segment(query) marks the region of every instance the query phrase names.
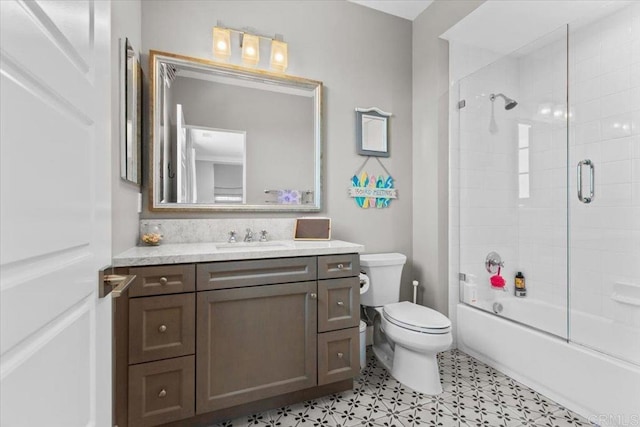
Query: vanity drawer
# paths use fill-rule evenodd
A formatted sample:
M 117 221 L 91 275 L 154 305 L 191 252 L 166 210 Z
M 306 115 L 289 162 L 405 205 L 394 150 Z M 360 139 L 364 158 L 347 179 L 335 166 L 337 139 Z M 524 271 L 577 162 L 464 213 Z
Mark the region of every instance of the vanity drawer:
M 315 257 L 298 257 L 294 258 L 283 258 L 207 263 L 197 265 L 197 290 L 209 290 L 284 283 L 299 282 L 316 280 L 317 270 Z
M 318 335 L 318 385 L 322 385 L 352 378 L 359 374 L 359 327 L 324 333 Z
M 318 282 L 318 332 L 324 332 L 353 327 L 358 327 L 360 319 L 360 288 L 358 276 L 340 279 L 324 280 Z
M 129 366 L 129 396 L 128 409 L 130 426 L 143 427 L 155 426 L 190 417 L 195 414 L 195 357 L 193 355 L 178 358 Z
M 132 297 L 167 294 L 195 291 L 195 265 L 189 264 L 187 265 L 176 265 L 145 267 L 137 267 L 129 269 L 129 273 L 137 276 L 131 286 L 128 294 Z
M 131 299 L 129 303 L 129 363 L 132 364 L 186 355 L 195 353 L 195 293 L 182 294 Z
M 340 254 L 340 255 L 318 256 L 318 279 L 324 279 L 340 278 L 360 275 L 360 271 L 359 254 Z

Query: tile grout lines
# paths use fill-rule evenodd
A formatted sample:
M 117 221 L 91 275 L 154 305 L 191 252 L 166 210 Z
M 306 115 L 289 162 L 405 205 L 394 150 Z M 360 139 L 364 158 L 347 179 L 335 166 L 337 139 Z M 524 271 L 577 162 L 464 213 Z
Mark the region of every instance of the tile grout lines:
M 276 426 L 285 427 L 312 426 L 345 427 L 356 426 L 395 426 L 399 427 L 428 426 L 458 427 L 467 426 L 497 427 L 526 426 L 546 427 L 583 426 L 591 425 L 587 420 L 569 411 L 524 385 L 458 350 L 451 350 L 438 355 L 444 393 L 437 396 L 429 396 L 413 391 L 398 382 L 379 364 L 369 351 L 366 367 L 355 380 L 353 390 L 221 423 L 214 427 Z

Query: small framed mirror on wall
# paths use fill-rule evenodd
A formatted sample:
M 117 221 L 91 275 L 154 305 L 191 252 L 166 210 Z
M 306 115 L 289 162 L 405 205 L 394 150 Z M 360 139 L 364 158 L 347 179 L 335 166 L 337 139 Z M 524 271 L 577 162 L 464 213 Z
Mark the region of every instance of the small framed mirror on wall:
M 371 108 L 356 108 L 356 131 L 357 151 L 359 155 L 369 156 L 390 157 L 388 134 L 388 118 L 393 114 L 382 111 L 378 108 L 373 107 Z
M 120 76 L 121 80 L 120 87 L 120 162 L 121 178 L 135 184 L 141 185 L 141 174 L 142 114 L 141 108 L 142 104 L 142 72 L 137 53 L 127 38 L 120 40 Z

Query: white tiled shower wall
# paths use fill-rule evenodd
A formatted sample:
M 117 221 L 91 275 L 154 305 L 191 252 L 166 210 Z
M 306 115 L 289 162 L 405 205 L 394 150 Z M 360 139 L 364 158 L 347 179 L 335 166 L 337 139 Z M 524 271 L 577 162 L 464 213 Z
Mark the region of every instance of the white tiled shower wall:
M 598 21 L 570 26 L 570 99 L 572 107 L 570 125 L 570 191 L 575 191 L 576 183 L 575 166 L 580 159 L 591 159 L 595 162 L 595 201 L 588 205 L 581 203 L 571 194 L 570 200 L 571 258 L 571 309 L 616 321 L 629 327 L 640 328 L 640 307 L 617 302 L 612 299 L 615 283 L 635 284 L 640 287 L 640 3 L 634 3 Z M 607 351 L 579 322 L 579 318 L 572 316 L 572 339 Z
M 566 127 L 562 130 L 563 122 L 553 115 L 554 107 L 564 108 L 566 80 L 566 48 L 562 51 L 564 34 L 559 33 L 512 55 L 505 56 L 486 51 L 479 57 L 477 48 L 452 44 L 452 70 L 473 70 L 471 63 L 479 67 L 493 60 L 494 62 L 463 78 L 459 85 L 459 98 L 467 101 L 464 110 L 452 112 L 454 118 L 459 115 L 459 129 L 452 128 L 451 165 L 452 194 L 451 199 L 451 229 L 450 313 L 454 312 L 459 290 L 457 271 L 478 276 L 480 300 L 490 301 L 498 297 L 512 296 L 514 275 L 522 270 L 528 278 L 530 297 L 558 304 L 566 294 L 566 258 L 553 257 L 560 251 L 566 252 L 566 226 L 563 241 L 552 240 L 566 216 L 558 218 L 562 208 L 566 209 L 566 202 L 557 209 L 553 206 L 564 192 L 566 198 L 566 152 Z M 518 124 L 529 125 L 529 158 L 530 197 L 520 200 L 518 184 Z M 502 256 L 505 266 L 501 273 L 507 282 L 507 293 L 490 289 L 489 275 L 484 268 L 485 256 L 495 250 Z M 519 106 L 507 112 L 502 99 L 495 100 L 493 114 L 497 124 L 497 132 L 490 133 L 491 109 L 490 94 L 500 92 L 517 100 Z M 553 139 L 563 131 L 565 136 L 560 142 L 565 152 L 559 154 Z M 552 176 L 559 167 L 565 174 L 555 189 Z M 553 272 L 564 268 L 565 272 L 557 286 L 553 282 Z M 554 244 L 561 247 L 554 251 Z
M 504 276 L 511 287 L 515 271 L 522 270 L 527 278 L 529 297 L 562 306 L 567 304 L 567 220 L 571 234 L 571 309 L 618 321 L 630 327 L 640 327 L 640 309 L 611 300 L 614 282 L 640 284 L 640 4 L 634 3 L 598 21 L 570 25 L 569 60 L 570 126 L 569 163 L 567 157 L 565 110 L 567 74 L 566 52 L 567 44 L 563 29 L 507 57 L 476 48 L 452 43 L 450 57 L 452 71 L 450 173 L 450 317 L 454 318 L 459 291 L 458 272 L 478 274 L 485 293 L 489 292 L 488 275 L 481 266 L 486 253 L 493 249 L 500 252 L 506 264 Z M 530 124 L 530 198 L 518 199 L 517 123 Z M 582 158 L 591 158 L 596 164 L 596 201 L 590 205 L 579 203 L 576 198 L 575 165 Z M 489 134 L 490 102 L 487 96 L 492 92 L 503 92 L 519 101 L 517 108 L 505 113 L 502 101 L 496 102 L 495 111 L 499 132 L 494 135 Z M 605 350 L 594 334 L 581 336 L 581 316 L 572 316 L 572 339 Z M 459 99 L 467 100 L 467 107 L 459 112 L 456 104 Z M 500 57 L 491 67 L 480 68 Z
M 449 178 L 450 187 L 449 200 L 449 317 L 454 325 L 455 332 L 456 308 L 459 298 L 459 288 L 458 273 L 462 271 L 460 267 L 460 196 L 461 192 L 460 183 L 460 140 L 459 111 L 457 105 L 459 100 L 464 98 L 460 96 L 458 81 L 462 78 L 474 72 L 501 57 L 501 54 L 456 42 L 450 42 L 450 122 L 450 145 Z

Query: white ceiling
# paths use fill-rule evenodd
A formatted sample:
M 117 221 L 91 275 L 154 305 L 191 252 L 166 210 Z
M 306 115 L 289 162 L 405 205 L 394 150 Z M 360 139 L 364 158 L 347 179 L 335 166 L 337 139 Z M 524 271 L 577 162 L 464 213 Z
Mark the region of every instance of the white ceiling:
M 421 13 L 434 1 L 432 0 L 347 0 L 354 3 L 400 17 L 413 21 Z
M 510 53 L 540 37 L 553 31 L 568 23 L 580 25 L 580 20 L 610 13 L 614 10 L 625 5 L 628 1 L 594 0 L 558 0 L 554 1 L 536 0 L 488 0 L 443 34 L 442 38 L 485 49 L 502 54 Z
M 244 159 L 245 139 L 245 132 L 231 131 L 191 126 L 187 126 L 196 152 L 196 160 L 202 160 L 215 161 L 233 164 L 242 164 Z

